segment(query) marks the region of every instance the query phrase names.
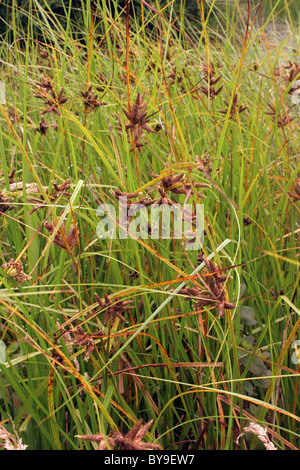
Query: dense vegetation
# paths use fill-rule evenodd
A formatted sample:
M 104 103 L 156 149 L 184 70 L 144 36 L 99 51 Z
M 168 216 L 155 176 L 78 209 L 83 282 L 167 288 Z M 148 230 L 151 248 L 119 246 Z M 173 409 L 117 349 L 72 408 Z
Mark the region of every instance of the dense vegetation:
M 253 449 L 261 445 L 256 439 L 236 438 L 251 421 L 268 429 L 268 437 L 278 449 L 299 449 L 299 367 L 296 344 L 299 327 L 299 202 L 300 198 L 299 127 L 299 37 L 293 9 L 295 2 L 272 2 L 268 11 L 247 2 L 194 2 L 193 21 L 185 13 L 184 2 L 127 2 L 103 1 L 65 2 L 55 11 L 58 2 L 30 0 L 23 7 L 16 1 L 3 4 L 6 20 L 0 44 L 1 79 L 5 86 L 5 98 L 0 103 L 0 285 L 0 439 L 5 442 L 18 437 L 31 450 L 114 448 L 189 450 Z M 155 238 L 149 226 L 149 237 L 99 238 L 100 205 L 110 203 L 117 211 L 121 197 L 127 197 L 126 215 L 139 202 L 150 208 L 155 205 L 191 205 L 193 213 L 203 203 L 205 219 L 203 247 L 192 251 L 184 238 Z

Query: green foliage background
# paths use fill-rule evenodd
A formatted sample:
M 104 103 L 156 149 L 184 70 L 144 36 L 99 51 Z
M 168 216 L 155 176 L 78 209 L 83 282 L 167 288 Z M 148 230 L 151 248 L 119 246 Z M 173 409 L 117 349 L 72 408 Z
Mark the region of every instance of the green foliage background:
M 126 5 L 126 0 L 121 0 L 117 2 L 117 12 L 114 0 L 102 0 L 93 2 L 92 0 L 70 0 L 66 1 L 58 0 L 40 0 L 39 4 L 42 8 L 49 12 L 50 16 L 55 15 L 59 16 L 61 24 L 66 27 L 67 23 L 67 12 L 71 6 L 70 20 L 78 25 L 78 29 L 83 27 L 83 19 L 82 10 L 86 9 L 88 4 L 93 4 L 101 6 L 104 4 L 110 9 L 112 16 L 120 12 Z M 33 2 L 30 0 L 4 0 L 0 5 L 0 35 L 8 34 L 8 42 L 13 42 L 12 29 L 12 17 L 14 8 L 18 7 L 20 11 L 16 20 L 20 30 L 27 30 L 28 24 L 28 14 L 31 10 L 36 19 L 32 32 L 34 35 L 35 39 L 42 39 L 43 35 L 39 27 L 40 23 L 38 20 L 40 13 L 36 8 L 32 6 Z M 180 12 L 184 9 L 186 14 L 195 19 L 200 19 L 199 14 L 199 8 L 197 0 L 175 0 L 172 6 L 179 16 Z M 130 5 L 130 14 L 134 15 L 137 20 L 140 16 L 141 8 L 141 0 L 131 0 Z M 168 0 L 156 0 L 154 3 L 152 0 L 148 2 L 152 7 L 161 8 L 171 2 Z M 205 0 L 204 5 L 205 14 L 209 9 L 209 3 Z
M 0 3 L 0 35 L 5 34 L 10 29 L 13 6 L 19 6 L 24 13 L 21 12 L 18 19 L 21 23 L 23 28 L 26 29 L 28 16 L 27 14 L 30 9 L 32 4 L 31 0 L 5 0 Z M 65 12 L 69 9 L 70 3 L 72 7 L 71 16 L 71 20 L 77 21 L 80 26 L 82 22 L 82 17 L 81 10 L 86 7 L 87 1 L 81 0 L 70 0 L 66 1 L 60 0 L 40 0 L 40 5 L 43 9 L 49 7 L 54 14 L 64 16 Z M 275 7 L 279 15 L 284 12 L 287 4 L 292 17 L 290 20 L 298 20 L 299 12 L 299 5 L 298 0 L 264 0 L 262 3 L 262 8 L 263 14 L 267 15 Z M 194 19 L 196 20 L 200 19 L 200 12 L 199 10 L 200 0 L 174 0 L 173 7 L 178 13 L 184 9 L 186 15 L 188 15 L 190 20 Z M 242 8 L 246 8 L 248 0 L 232 0 L 220 1 L 204 0 L 203 4 L 205 15 L 208 11 L 212 3 L 219 8 L 226 9 L 229 5 L 232 9 L 237 5 Z M 138 16 L 141 10 L 141 0 L 131 0 L 130 4 L 131 12 L 135 12 Z M 150 6 L 162 7 L 170 3 L 170 0 L 149 0 Z M 99 4 L 106 4 L 111 10 L 112 14 L 116 13 L 113 0 L 100 0 Z M 119 11 L 126 6 L 126 0 L 119 0 L 117 3 Z M 250 0 L 250 6 L 254 7 L 258 2 Z M 37 26 L 36 34 L 40 34 Z M 92 0 L 87 0 L 92 3 Z
M 299 41 L 291 20 L 299 0 L 263 0 L 266 7 L 277 7 L 269 19 L 252 9 L 250 23 L 256 14 L 255 26 L 244 43 L 247 0 L 217 1 L 204 38 L 201 19 L 192 26 L 187 14 L 197 2 L 174 2 L 164 11 L 165 21 L 145 6 L 145 22 L 139 20 L 140 0 L 131 1 L 130 35 L 126 34 L 125 12 L 113 21 L 105 0 L 96 0 L 100 10 L 91 29 L 91 0 L 25 0 L 2 0 L 1 77 L 6 86 L 6 104 L 0 107 L 1 196 L 8 193 L 14 207 L 0 219 L 0 309 L 1 337 L 7 345 L 8 366 L 0 364 L 0 422 L 13 432 L 12 421 L 29 449 L 44 450 L 92 448 L 93 443 L 82 443 L 77 436 L 99 432 L 107 437 L 112 430 L 129 431 L 140 419 L 153 424 L 148 438 L 167 449 L 235 449 L 237 435 L 250 420 L 270 427 L 277 447 L 299 449 L 300 431 L 299 363 L 293 362 L 293 339 L 299 337 L 299 193 L 300 175 L 299 142 L 299 107 L 291 105 L 291 83 L 286 74 L 298 61 Z M 214 257 L 226 275 L 226 295 L 237 307 L 221 317 L 211 307 L 197 313 L 192 300 L 174 294 L 174 285 L 193 272 L 197 253 L 188 253 L 172 241 L 151 240 L 151 245 L 136 243 L 134 239 L 107 241 L 96 238 L 97 205 L 111 199 L 111 189 L 142 192 L 145 197 L 158 196 L 154 175 L 185 175 L 193 182 L 206 182 L 195 164 L 197 155 L 210 164 L 212 187 L 205 189 L 206 235 L 205 252 Z M 146 136 L 142 155 L 131 153 L 124 121 L 120 133 L 117 119 L 139 93 L 145 92 L 149 125 L 160 130 Z M 44 221 L 63 222 L 66 213 L 66 228 L 76 219 L 78 243 L 67 252 L 51 240 Z M 107 322 L 95 295 L 108 295 L 114 305 L 119 297 L 135 301 L 126 326 L 114 319 Z M 62 328 L 79 325 L 97 344 L 90 361 L 84 360 L 85 344 L 76 343 L 71 353 L 62 339 Z M 59 114 L 52 117 L 37 93 L 43 75 L 52 82 L 56 92 L 69 99 Z M 20 286 L 1 264 L 22 257 L 25 271 L 33 278 Z M 99 93 L 99 108 L 88 112 L 83 98 L 90 83 Z M 70 179 L 70 192 L 48 201 L 55 183 L 67 183 Z M 217 94 L 209 96 L 207 70 L 216 69 Z M 9 185 L 13 169 L 23 190 L 13 192 Z M 111 11 L 116 14 L 125 2 L 111 0 Z M 41 56 L 37 36 L 46 43 L 47 58 Z M 278 15 L 285 19 L 286 30 L 275 38 L 281 23 Z M 168 1 L 147 0 L 148 4 L 159 8 Z M 34 196 L 26 190 L 28 184 L 40 192 Z M 41 117 L 45 118 L 49 131 L 42 132 Z M 174 6 L 181 8 L 181 16 L 175 17 Z M 95 34 L 103 35 L 103 50 Z M 161 32 L 161 42 L 155 41 L 156 31 Z M 279 8 L 288 4 L 285 14 Z

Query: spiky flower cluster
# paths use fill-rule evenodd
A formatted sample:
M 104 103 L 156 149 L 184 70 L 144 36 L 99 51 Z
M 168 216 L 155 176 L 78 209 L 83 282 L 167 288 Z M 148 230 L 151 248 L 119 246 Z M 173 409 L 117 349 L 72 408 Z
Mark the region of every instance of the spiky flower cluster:
M 294 185 L 294 192 L 288 192 L 289 196 L 293 197 L 294 201 L 294 202 L 299 201 L 300 201 L 300 178 L 297 178 Z
M 197 300 L 193 307 L 196 309 L 201 309 L 206 306 L 211 306 L 215 305 L 220 318 L 224 315 L 225 309 L 234 309 L 235 307 L 232 303 L 226 300 L 224 287 L 223 283 L 229 278 L 222 273 L 218 265 L 215 264 L 202 255 L 198 255 L 197 260 L 199 261 L 203 261 L 206 267 L 206 271 L 205 281 L 202 279 L 205 288 L 199 287 L 201 286 L 187 287 L 179 290 L 179 294 L 183 294 L 189 299 L 193 298 Z
M 60 93 L 57 95 L 54 87 L 50 78 L 46 78 L 42 73 L 41 81 L 36 83 L 39 87 L 38 91 L 35 95 L 35 97 L 42 100 L 47 106 L 47 108 L 41 111 L 40 116 L 49 113 L 53 113 L 61 115 L 60 110 L 59 112 L 58 107 L 66 102 L 68 98 L 63 96 L 64 92 L 64 88 L 61 88 Z
M 6 196 L 0 193 L 0 216 L 2 215 L 9 210 L 11 210 L 12 209 L 12 205 L 10 204 L 11 200 Z
M 226 115 L 229 113 L 229 119 L 233 119 L 236 115 L 241 113 L 247 109 L 247 106 L 238 104 L 238 99 L 237 94 L 234 94 L 231 105 L 226 99 L 223 99 L 224 102 L 227 107 L 228 108 L 224 110 L 220 110 L 220 113 Z
M 292 100 L 293 104 L 299 104 L 300 102 L 300 67 L 297 63 L 293 63 L 289 62 L 289 66 L 284 67 L 288 70 L 288 72 L 285 78 L 286 78 L 287 85 L 288 87 L 291 83 L 291 86 L 288 93 L 292 96 Z
M 211 185 L 207 183 L 198 182 L 190 181 L 185 177 L 184 172 L 176 175 L 170 174 L 165 177 L 159 182 L 158 187 L 162 187 L 164 191 L 169 191 L 174 194 L 183 194 L 187 195 L 192 193 L 193 195 L 194 189 L 210 187 Z M 197 193 L 198 197 L 205 197 L 202 193 Z M 152 176 L 156 178 L 160 175 L 153 174 Z
M 282 128 L 288 125 L 293 121 L 295 120 L 295 117 L 291 117 L 289 112 L 291 108 L 289 109 L 284 110 L 284 112 L 280 113 L 279 111 L 279 107 L 274 106 L 269 103 L 267 103 L 267 104 L 271 111 L 265 112 L 266 115 L 270 115 L 273 122 L 277 122 L 277 124 L 278 128 Z
M 73 222 L 70 229 L 68 233 L 66 233 L 66 228 L 64 223 L 62 223 L 60 228 L 55 234 L 53 241 L 58 246 L 66 251 L 68 251 L 73 248 L 77 241 L 77 237 L 78 229 L 77 225 Z M 56 223 L 53 224 L 45 220 L 44 225 L 47 231 L 52 235 L 56 229 Z
M 102 104 L 98 101 L 98 97 L 97 93 L 95 93 L 94 94 L 92 85 L 90 85 L 88 89 L 85 92 L 81 91 L 81 94 L 84 100 L 83 101 L 84 107 L 89 110 L 92 111 L 96 108 L 100 106 Z
M 176 201 L 172 199 L 172 195 L 187 195 L 187 200 L 190 195 L 195 194 L 201 198 L 205 198 L 205 195 L 195 191 L 199 188 L 207 188 L 212 186 L 208 183 L 196 182 L 190 177 L 189 180 L 184 173 L 176 174 L 170 170 L 171 171 L 161 178 L 161 175 L 151 174 L 152 177 L 156 179 L 160 179 L 152 191 L 158 191 L 159 195 L 153 198 L 150 198 L 149 194 L 141 198 L 141 192 L 131 193 L 122 192 L 119 190 L 110 190 L 110 192 L 116 199 L 120 200 L 120 205 L 122 208 L 122 214 L 123 218 L 120 218 L 119 223 L 127 228 L 133 217 L 134 209 L 139 210 L 140 206 L 148 207 L 153 205 L 160 206 L 176 206 L 180 205 Z M 183 206 L 182 208 L 182 212 L 191 223 L 191 228 L 197 224 L 197 216 L 196 212 Z M 150 225 L 148 222 L 148 233 L 151 234 L 152 230 Z M 136 202 L 131 200 L 140 197 Z M 120 199 L 124 197 L 124 201 Z M 187 232 L 186 235 L 191 236 Z M 191 238 L 190 242 L 194 242 Z M 168 163 L 165 168 L 168 168 Z
M 115 430 L 111 431 L 110 436 L 105 438 L 102 434 L 91 435 L 87 435 L 75 436 L 80 439 L 88 441 L 95 442 L 99 443 L 98 450 L 113 450 L 117 445 L 120 450 L 160 450 L 160 446 L 156 444 L 142 442 L 142 440 L 150 428 L 153 422 L 153 420 L 142 426 L 142 419 L 139 422 L 135 424 L 133 428 L 125 435 L 121 432 Z
M 277 123 L 278 128 L 282 129 L 286 126 L 291 124 L 295 120 L 297 116 L 291 116 L 291 109 L 296 105 L 300 103 L 300 67 L 296 62 L 292 63 L 289 61 L 288 65 L 278 67 L 274 69 L 274 80 L 281 90 L 281 100 L 277 103 L 267 103 L 269 110 L 264 114 L 270 115 L 273 122 Z M 292 106 L 284 102 L 284 96 L 291 96 Z M 255 72 L 259 67 L 258 65 L 254 68 Z
M 68 98 L 64 96 L 64 88 L 61 89 L 58 95 L 56 92 L 54 86 L 51 79 L 42 74 L 40 82 L 36 82 L 36 85 L 38 85 L 38 91 L 34 96 L 39 99 L 43 101 L 46 106 L 40 113 L 41 119 L 36 129 L 39 132 L 44 136 L 49 128 L 49 126 L 43 117 L 46 114 L 52 113 L 61 117 L 61 113 L 58 108 L 68 100 Z M 58 127 L 56 122 L 52 127 L 53 127 L 56 131 Z
M 16 262 L 14 259 L 9 259 L 11 260 L 6 263 L 2 264 L 1 268 L 5 269 L 10 276 L 11 277 L 15 279 L 20 283 L 24 282 L 25 281 L 31 280 L 33 278 L 30 276 L 25 274 L 23 270 L 23 265 L 21 261 L 20 260 Z
M 135 148 L 141 152 L 141 148 L 143 145 L 141 141 L 144 137 L 144 131 L 151 133 L 156 133 L 156 131 L 148 126 L 148 122 L 151 120 L 147 116 L 147 110 L 148 103 L 143 103 L 144 98 L 145 94 L 141 95 L 138 92 L 136 100 L 132 107 L 132 109 L 128 111 L 123 108 L 123 111 L 129 122 L 125 123 L 125 128 L 128 138 L 128 142 L 131 143 L 130 136 L 130 132 L 133 137 L 134 144 Z M 122 131 L 122 121 L 119 115 L 117 113 L 116 116 L 119 125 L 115 127 L 117 130 Z M 132 146 L 131 150 L 132 152 L 133 148 Z
M 70 196 L 70 193 L 67 192 L 70 187 L 71 187 L 70 180 L 68 179 L 63 183 L 59 185 L 58 185 L 56 181 L 53 181 L 52 184 L 53 188 L 50 193 L 49 187 L 44 187 L 45 190 L 48 195 L 50 200 L 53 201 L 58 198 L 58 197 L 63 195 L 66 196 Z M 35 204 L 35 207 L 31 210 L 30 214 L 31 214 L 38 210 L 46 205 L 46 203 L 43 195 L 41 194 L 40 194 L 39 199 L 29 199 L 27 200 Z M 40 193 L 40 190 L 38 186 L 37 187 L 37 193 Z M 29 192 L 29 188 L 28 186 L 28 190 L 25 192 Z M 30 191 L 31 192 L 36 192 L 34 191 Z
M 70 331 L 62 329 L 63 333 L 61 338 L 65 341 L 69 354 L 71 355 L 73 351 L 73 345 L 80 347 L 85 347 L 84 361 L 87 362 L 90 358 L 95 348 L 95 344 L 94 340 L 90 334 L 86 334 L 81 326 L 78 326 Z M 79 369 L 79 364 L 77 360 L 73 360 L 78 371 Z M 59 322 L 57 324 L 58 328 L 60 328 Z
M 128 323 L 124 316 L 123 317 L 122 313 L 135 308 L 131 305 L 134 300 L 124 301 L 118 299 L 120 298 L 110 299 L 107 294 L 104 294 L 104 301 L 96 294 L 96 298 L 99 305 L 102 308 L 100 309 L 105 311 L 105 314 L 103 322 L 106 325 L 110 319 L 114 319 L 112 318 L 117 317 L 123 322 Z

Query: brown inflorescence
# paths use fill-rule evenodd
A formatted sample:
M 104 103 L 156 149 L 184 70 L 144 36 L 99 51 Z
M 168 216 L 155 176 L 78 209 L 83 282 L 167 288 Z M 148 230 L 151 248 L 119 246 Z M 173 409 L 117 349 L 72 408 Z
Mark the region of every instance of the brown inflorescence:
M 113 450 L 117 445 L 120 450 L 160 450 L 160 446 L 156 444 L 143 442 L 142 440 L 150 428 L 153 422 L 153 419 L 144 425 L 142 425 L 142 419 L 139 422 L 135 424 L 131 430 L 125 435 L 121 432 L 117 430 L 110 431 L 110 436 L 105 438 L 102 434 L 88 435 L 83 435 L 75 436 L 81 439 L 87 441 L 99 443 L 98 450 Z

